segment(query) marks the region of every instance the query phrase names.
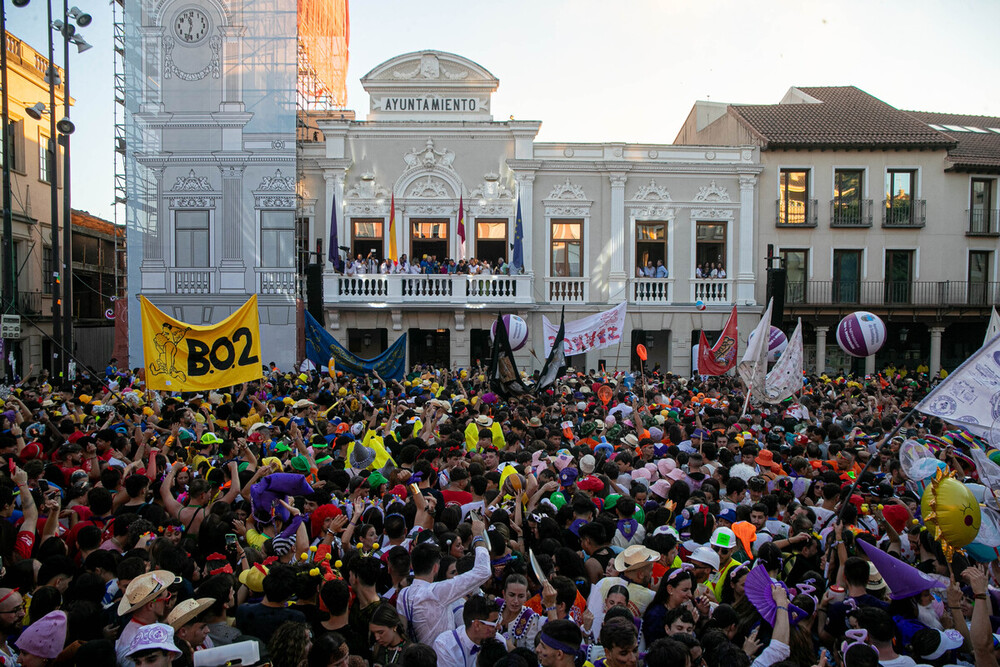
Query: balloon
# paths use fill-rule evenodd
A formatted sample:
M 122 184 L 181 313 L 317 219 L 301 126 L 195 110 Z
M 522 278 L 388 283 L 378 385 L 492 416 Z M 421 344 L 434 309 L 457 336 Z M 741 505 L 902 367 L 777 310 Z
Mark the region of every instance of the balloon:
M 611 400 L 613 395 L 613 391 L 610 386 L 606 385 L 602 385 L 598 390 L 597 394 L 602 403 L 606 406 Z
M 507 314 L 502 317 L 508 336 L 508 338 L 512 351 L 516 351 L 522 348 L 526 344 L 528 337 L 528 326 L 520 316 Z M 496 329 L 496 321 L 494 321 L 491 330 L 491 340 L 495 339 Z
M 648 357 L 648 353 L 646 347 L 642 344 L 638 344 L 636 347 L 636 351 L 637 355 L 642 361 L 646 361 Z
M 837 343 L 845 353 L 855 357 L 864 357 L 872 355 L 879 351 L 886 341 L 887 335 L 885 323 L 877 316 L 867 311 L 857 311 L 843 318 L 837 327 L 836 334 Z
M 974 541 L 978 535 L 982 520 L 981 509 L 971 491 L 963 484 L 954 478 L 954 473 L 945 474 L 939 471 L 924 492 L 921 501 L 921 511 L 924 524 L 931 529 L 934 537 L 942 542 L 942 546 L 950 563 L 953 550 L 962 548 Z
M 788 341 L 787 336 L 777 327 L 771 325 L 769 334 L 767 359 L 769 363 L 773 363 L 777 361 L 780 356 L 787 347 Z M 755 331 L 750 334 L 748 342 L 753 339 Z
M 706 304 L 701 300 L 697 300 L 695 304 L 697 310 L 702 311 L 706 310 Z

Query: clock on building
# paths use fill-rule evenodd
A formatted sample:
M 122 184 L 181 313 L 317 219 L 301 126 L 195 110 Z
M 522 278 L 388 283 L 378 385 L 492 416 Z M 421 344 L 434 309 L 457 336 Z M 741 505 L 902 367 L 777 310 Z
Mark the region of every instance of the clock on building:
M 181 11 L 174 20 L 173 28 L 176 36 L 183 44 L 196 44 L 203 40 L 210 30 L 210 22 L 205 13 L 196 8 L 189 8 Z

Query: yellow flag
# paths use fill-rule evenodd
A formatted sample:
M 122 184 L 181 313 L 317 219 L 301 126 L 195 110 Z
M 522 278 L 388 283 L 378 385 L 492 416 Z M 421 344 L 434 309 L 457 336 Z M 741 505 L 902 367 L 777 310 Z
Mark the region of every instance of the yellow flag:
M 240 309 L 218 324 L 207 326 L 190 325 L 171 318 L 157 308 L 144 297 L 140 295 L 146 385 L 148 389 L 174 391 L 202 391 L 234 385 L 262 378 L 258 306 L 255 294 Z
M 398 261 L 395 219 L 394 192 L 391 197 L 391 202 L 389 228 L 389 259 L 394 262 Z

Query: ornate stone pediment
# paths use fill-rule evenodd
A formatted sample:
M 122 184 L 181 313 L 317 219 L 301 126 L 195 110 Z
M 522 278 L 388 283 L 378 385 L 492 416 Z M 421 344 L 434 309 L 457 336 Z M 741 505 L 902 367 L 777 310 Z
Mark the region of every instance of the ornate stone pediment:
M 565 182 L 554 186 L 547 199 L 552 200 L 586 200 L 587 197 L 582 187 L 572 183 L 568 177 Z
M 283 176 L 281 170 L 277 169 L 274 176 L 267 176 L 263 177 L 256 190 L 262 192 L 295 192 L 296 186 L 296 180 L 294 176 Z
M 711 209 L 692 209 L 690 212 L 690 218 L 693 220 L 730 220 L 734 219 L 734 209 L 721 209 L 713 208 Z
M 419 61 L 414 65 L 404 65 L 391 70 L 394 79 L 444 79 L 457 80 L 468 78 L 470 70 L 463 66 L 448 64 L 442 64 L 440 58 L 435 53 L 429 52 L 421 55 Z
M 513 199 L 513 193 L 500 179 L 499 175 L 493 172 L 484 175 L 484 181 L 473 189 L 469 194 L 470 199 L 494 200 L 497 199 Z
M 666 187 L 662 187 L 657 185 L 654 179 L 650 179 L 649 183 L 640 187 L 633 195 L 632 201 L 655 202 L 665 202 L 672 201 L 670 194 Z
M 366 172 L 361 175 L 361 179 L 347 190 L 345 197 L 355 199 L 386 199 L 390 197 L 390 193 L 385 187 L 378 184 L 373 173 Z
M 193 168 L 187 176 L 179 176 L 171 189 L 173 191 L 193 192 L 204 191 L 211 192 L 213 188 L 209 181 L 208 177 L 197 176 Z
M 425 147 L 422 149 L 411 148 L 410 152 L 406 153 L 403 158 L 409 169 L 412 168 L 422 167 L 426 169 L 440 168 L 451 169 L 455 156 L 454 152 L 447 149 L 441 150 L 435 149 L 433 139 L 428 138 Z
M 651 205 L 640 208 L 632 208 L 631 213 L 634 218 L 640 220 L 672 220 L 676 215 L 675 209 L 664 206 Z
M 730 202 L 731 200 L 726 188 L 718 186 L 715 180 L 712 180 L 709 185 L 700 187 L 698 192 L 695 196 L 693 201 L 700 202 Z
M 407 194 L 408 197 L 423 198 L 444 198 L 449 196 L 448 189 L 441 180 L 428 175 L 413 183 L 410 187 Z
M 362 84 L 374 82 L 421 82 L 425 83 L 446 82 L 497 82 L 496 78 L 483 67 L 472 61 L 456 54 L 439 51 L 430 50 L 399 55 L 381 64 L 362 77 Z

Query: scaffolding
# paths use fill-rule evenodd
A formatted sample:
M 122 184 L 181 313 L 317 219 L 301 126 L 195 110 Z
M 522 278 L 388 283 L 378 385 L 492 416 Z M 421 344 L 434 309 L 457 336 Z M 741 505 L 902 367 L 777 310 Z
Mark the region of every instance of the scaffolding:
M 349 19 L 348 0 L 297 0 L 297 25 L 298 29 L 297 52 L 298 76 L 297 88 L 298 106 L 300 110 L 324 110 L 341 109 L 346 106 L 346 81 L 349 46 Z
M 125 209 L 126 201 L 126 124 L 125 25 L 125 13 L 124 0 L 114 0 L 112 4 L 113 12 L 114 82 L 114 143 L 115 158 L 113 219 L 116 228 L 123 227 L 126 219 Z M 125 298 L 127 281 L 126 270 L 126 249 L 125 234 L 115 234 L 115 298 Z

